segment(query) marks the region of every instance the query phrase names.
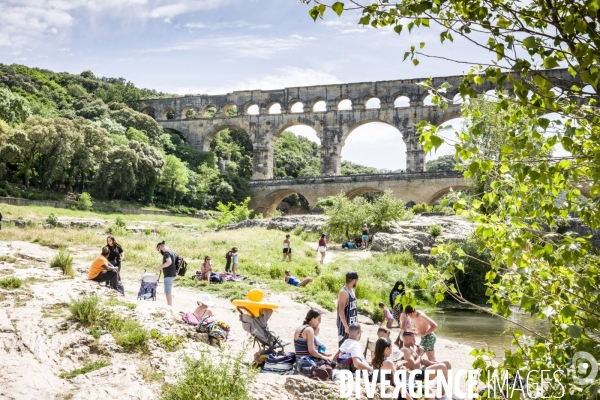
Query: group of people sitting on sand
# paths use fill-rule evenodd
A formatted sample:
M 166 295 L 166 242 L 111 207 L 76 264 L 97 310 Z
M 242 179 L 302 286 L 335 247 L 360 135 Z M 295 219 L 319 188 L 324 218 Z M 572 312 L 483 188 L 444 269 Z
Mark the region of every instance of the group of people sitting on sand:
M 351 240 L 348 233 L 348 240 L 342 243 L 342 249 L 346 250 L 347 249 L 366 249 L 370 246 L 372 236 L 369 231 L 367 224 L 363 224 L 361 235 L 356 235 L 354 239 L 355 240 Z
M 196 272 L 195 278 L 202 280 L 206 280 L 213 283 L 220 283 L 224 281 L 231 280 L 235 281 L 242 278 L 237 275 L 238 261 L 238 247 L 235 246 L 225 254 L 226 263 L 225 266 L 225 272 L 217 272 L 213 266 L 212 259 L 209 255 L 205 256 L 203 263 L 201 265 L 201 270 Z
M 436 361 L 434 347 L 436 340 L 434 332 L 438 325 L 422 312 L 409 305 L 403 308 L 401 298 L 404 293 L 404 283 L 398 280 L 390 294 L 390 305 L 396 314 L 391 313 L 386 305 L 381 303 L 388 326 L 380 325 L 374 347 L 367 345 L 372 354 L 369 360 L 360 342 L 362 334 L 361 326 L 358 321 L 357 299 L 354 289 L 358 282 L 358 273 L 351 271 L 346 274 L 346 285 L 339 291 L 337 317 L 339 352 L 334 356 L 327 352 L 324 346 L 320 347 L 317 337 L 321 320 L 321 312 L 313 308 L 308 312 L 302 325 L 294 331 L 294 346 L 297 357 L 310 356 L 317 364 L 330 363 L 352 370 L 366 370 L 371 374 L 376 370 L 391 371 L 391 379 L 394 386 L 411 384 L 407 382 L 397 382 L 392 378 L 398 368 L 409 370 L 419 370 L 416 376 L 416 380 L 424 380 L 426 371 L 434 371 L 434 376 L 439 370 L 447 380 L 451 364 L 446 361 Z M 399 329 L 398 338 L 393 345 L 391 338 L 391 329 Z M 444 393 L 443 387 L 441 400 L 456 396 Z M 397 325 L 389 327 L 391 318 Z M 407 393 L 407 397 L 399 397 L 408 400 L 413 399 Z M 421 339 L 419 344 L 415 343 L 418 335 Z

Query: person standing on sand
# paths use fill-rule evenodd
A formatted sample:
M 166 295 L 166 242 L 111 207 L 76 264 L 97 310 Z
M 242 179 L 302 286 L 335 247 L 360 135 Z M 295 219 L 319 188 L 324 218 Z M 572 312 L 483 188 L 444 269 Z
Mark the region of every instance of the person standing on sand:
M 228 273 L 230 272 L 231 266 L 232 256 L 233 250 L 229 250 L 226 254 L 226 261 L 225 272 Z
M 163 258 L 163 264 L 158 267 L 157 266 L 157 270 L 163 270 L 164 280 L 163 278 L 164 286 L 164 290 L 168 306 L 172 308 L 172 290 L 173 284 L 176 274 L 176 256 L 172 249 L 168 249 L 165 245 L 165 241 L 161 241 L 163 242 L 158 243 L 156 247 L 158 251 L 162 254 Z
M 232 255 L 232 260 L 233 264 L 232 269 L 233 278 L 237 278 L 238 255 L 238 248 L 234 246 L 231 251 L 232 252 L 231 257 Z
M 351 271 L 346 273 L 346 285 L 338 292 L 337 308 L 338 345 L 341 346 L 349 336 L 349 326 L 354 323 L 358 323 L 358 316 L 357 301 L 354 288 L 356 287 L 358 280 L 358 273 Z
M 121 263 L 124 257 L 124 252 L 122 246 L 118 244 L 114 236 L 111 235 L 107 237 L 107 245 L 109 252 L 108 260 L 113 266 L 117 267 L 119 272 L 118 281 L 120 281 L 120 277 Z M 109 284 L 107 281 L 107 287 Z
M 367 226 L 367 224 L 364 224 L 362 228 L 362 237 L 361 237 L 363 244 L 364 247 L 363 248 L 367 249 L 369 246 L 369 230 Z
M 418 334 L 421 338 L 420 344 L 425 352 L 429 361 L 436 363 L 435 356 L 434 346 L 437 339 L 433 332 L 437 329 L 438 325 L 422 312 L 417 310 L 410 305 L 407 305 L 405 309 L 406 315 L 412 320 L 412 324 Z
M 326 238 L 325 240 L 326 236 L 325 234 L 322 234 L 320 239 L 318 243 L 318 246 L 317 251 L 321 253 L 321 257 L 320 264 L 323 264 L 325 257 L 327 249 Z
M 286 234 L 285 238 L 283 242 L 283 257 L 282 262 L 284 262 L 287 256 L 289 262 L 291 262 L 292 252 L 290 236 L 289 234 Z

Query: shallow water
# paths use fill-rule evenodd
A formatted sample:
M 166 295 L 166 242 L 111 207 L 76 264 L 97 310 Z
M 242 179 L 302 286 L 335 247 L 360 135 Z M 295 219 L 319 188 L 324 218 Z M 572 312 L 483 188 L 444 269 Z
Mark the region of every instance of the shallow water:
M 473 310 L 438 310 L 425 313 L 438 324 L 438 328 L 435 332 L 437 336 L 465 344 L 477 349 L 485 348 L 486 345 L 500 357 L 504 354 L 503 347 L 510 347 L 512 338 L 510 331 L 522 328 L 502 319 L 494 317 L 487 313 Z M 542 333 L 548 331 L 548 324 L 546 321 L 533 318 L 523 314 L 513 313 L 510 318 L 518 323 Z

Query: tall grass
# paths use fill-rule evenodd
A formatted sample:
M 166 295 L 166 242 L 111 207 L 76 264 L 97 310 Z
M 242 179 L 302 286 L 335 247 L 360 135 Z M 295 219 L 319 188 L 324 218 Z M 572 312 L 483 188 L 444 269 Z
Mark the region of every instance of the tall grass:
M 97 360 L 99 361 L 90 362 L 86 363 L 82 368 L 76 369 L 69 372 L 62 372 L 59 376 L 64 379 L 70 379 L 80 375 L 95 371 L 110 365 L 109 361 L 103 360 Z
M 6 289 L 17 289 L 21 287 L 23 283 L 23 281 L 16 277 L 12 276 L 1 279 L 0 280 L 0 287 Z
M 243 362 L 246 348 L 234 355 L 221 350 L 219 359 L 214 363 L 210 354 L 201 353 L 199 360 L 184 358 L 184 370 L 176 384 L 166 385 L 160 399 L 165 400 L 198 399 L 227 399 L 246 400 L 250 399 L 248 391 L 256 376 L 256 369 L 246 367 Z
M 71 314 L 70 319 L 78 322 L 85 326 L 91 326 L 100 322 L 105 316 L 105 311 L 101 305 L 98 297 L 94 295 L 87 295 L 79 299 L 71 299 L 69 310 Z
M 55 257 L 51 260 L 50 265 L 51 268 L 58 268 L 62 270 L 63 274 L 68 276 L 75 277 L 75 271 L 73 267 L 73 258 L 70 253 L 67 249 L 63 247 Z

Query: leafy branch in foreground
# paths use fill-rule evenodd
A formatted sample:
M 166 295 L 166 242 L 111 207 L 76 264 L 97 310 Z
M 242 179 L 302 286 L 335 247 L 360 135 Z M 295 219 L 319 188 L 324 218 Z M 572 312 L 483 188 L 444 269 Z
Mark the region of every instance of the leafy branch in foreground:
M 583 350 L 600 361 L 600 288 L 598 251 L 592 247 L 587 236 L 600 227 L 600 115 L 596 98 L 600 95 L 600 40 L 598 16 L 600 5 L 599 1 L 545 0 L 438 0 L 434 1 L 410 0 L 374 2 L 364 5 L 357 1 L 328 3 L 302 0 L 313 5 L 309 13 L 313 19 L 323 18 L 330 7 L 336 14 L 359 12 L 358 24 L 380 28 L 389 27 L 398 33 L 437 25 L 441 42 L 445 44 L 459 37 L 475 46 L 489 51 L 493 57 L 485 62 L 457 58 L 451 59 L 424 53 L 425 43 L 414 44 L 405 54 L 416 66 L 423 55 L 473 66 L 456 89 L 444 84 L 435 88 L 430 81 L 421 83 L 432 95 L 434 104 L 444 108 L 457 92 L 464 98 L 472 99 L 494 87 L 498 89 L 494 98 L 484 106 L 464 107 L 464 117 L 471 122 L 460 131 L 454 144 L 457 165 L 479 190 L 471 200 L 459 199 L 453 207 L 478 225 L 474 235 L 481 251 L 489 251 L 491 257 L 486 286 L 492 314 L 508 319 L 515 308 L 550 323 L 549 332 L 529 331 L 523 328 L 513 332 L 513 348 L 507 348 L 500 363 L 495 362 L 491 353 L 477 350 L 474 367 L 482 369 L 482 382 L 498 368 L 526 377 L 528 370 L 561 370 L 560 385 L 555 381 L 547 384 L 544 395 L 573 399 L 599 398 L 600 378 L 579 380 L 577 370 L 590 371 L 591 365 L 576 364 L 575 354 Z M 434 250 L 439 265 L 428 267 L 428 277 L 421 282 L 423 287 L 433 286 L 438 301 L 446 295 L 466 303 L 454 276 L 464 269 L 464 252 L 451 245 L 443 245 Z M 438 148 L 444 141 L 434 126 L 423 121 L 419 126 L 422 147 L 428 152 Z M 578 217 L 580 235 L 561 225 L 568 216 Z M 566 69 L 547 72 L 558 67 Z

